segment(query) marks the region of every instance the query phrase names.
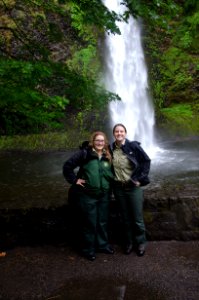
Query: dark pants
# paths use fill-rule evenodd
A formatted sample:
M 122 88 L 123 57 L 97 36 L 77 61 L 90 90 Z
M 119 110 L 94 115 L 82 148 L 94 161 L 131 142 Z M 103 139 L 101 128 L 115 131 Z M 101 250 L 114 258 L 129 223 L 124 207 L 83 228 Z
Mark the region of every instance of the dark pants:
M 82 239 L 81 244 L 82 252 L 86 254 L 95 252 L 95 248 L 101 249 L 106 248 L 108 244 L 108 238 L 107 227 L 109 211 L 110 193 L 102 194 L 98 196 L 92 196 L 85 193 L 81 187 L 76 190 L 77 202 L 78 206 L 81 220 L 80 219 L 81 233 Z
M 143 216 L 143 192 L 140 187 L 136 187 L 131 184 L 123 185 L 119 183 L 115 183 L 114 186 L 114 190 L 113 190 L 116 201 L 118 201 L 121 217 L 124 228 L 124 240 L 125 244 L 129 244 L 134 243 L 137 245 L 146 243 L 145 226 Z

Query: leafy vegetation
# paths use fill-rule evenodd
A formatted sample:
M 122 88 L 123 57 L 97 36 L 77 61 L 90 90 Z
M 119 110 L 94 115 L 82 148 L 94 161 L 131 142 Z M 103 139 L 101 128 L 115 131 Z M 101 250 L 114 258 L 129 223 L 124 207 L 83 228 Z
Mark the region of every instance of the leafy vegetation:
M 191 108 L 192 111 L 197 111 L 198 95 L 198 71 L 199 59 L 198 55 L 199 21 L 198 17 L 199 9 L 198 1 L 175 1 L 176 9 L 176 15 L 168 15 L 167 22 L 167 27 L 162 27 L 164 26 L 145 28 L 148 34 L 145 39 L 146 49 L 149 65 L 150 80 L 154 101 L 156 108 L 157 123 L 161 125 L 162 120 L 169 124 L 170 128 L 172 127 L 172 122 L 177 129 L 183 133 L 184 124 L 185 124 L 181 110 L 176 110 L 176 107 L 184 107 L 189 113 Z M 197 117 L 192 118 L 190 113 L 189 116 L 186 120 L 187 127 L 185 131 L 188 132 L 188 127 L 189 127 L 191 133 L 197 132 L 198 124 Z M 190 122 L 191 126 L 187 126 Z
M 106 110 L 107 102 L 120 98 L 116 95 L 108 92 L 101 85 L 102 68 L 101 55 L 98 45 L 99 38 L 103 37 L 104 31 L 114 34 L 120 34 L 116 21 L 121 20 L 127 20 L 130 14 L 143 19 L 144 29 L 144 43 L 149 69 L 150 83 L 156 110 L 157 122 L 172 122 L 181 124 L 185 116 L 182 112 L 182 107 L 189 112 L 186 116 L 186 123 L 189 118 L 191 123 L 197 122 L 198 110 L 198 78 L 199 60 L 198 56 L 199 24 L 199 2 L 195 0 L 151 0 L 125 0 L 128 10 L 122 16 L 108 10 L 100 0 L 49 0 L 0 0 L 0 7 L 0 114 L 0 135 L 7 135 L 37 133 L 60 130 L 75 127 L 80 127 L 79 131 L 83 134 L 84 129 L 91 125 L 95 128 L 98 121 L 105 122 L 105 114 L 100 112 Z M 190 129 L 198 128 L 191 124 Z
M 114 21 L 115 15 L 108 12 L 102 4 L 97 6 L 100 16 L 104 15 L 104 21 L 100 23 L 92 13 L 94 5 L 98 1 L 38 1 L 15 0 L 11 1 L 2 1 L 0 5 L 2 12 L 0 16 L 1 23 L 0 30 L 2 34 L 0 41 L 1 54 L 0 75 L 1 100 L 0 107 L 0 134 L 11 134 L 37 132 L 48 130 L 57 129 L 63 126 L 63 121 L 67 106 L 77 109 L 81 111 L 103 106 L 112 99 L 117 99 L 116 95 L 107 92 L 98 84 L 99 62 L 96 58 L 97 36 L 89 24 L 98 24 L 99 30 L 107 27 L 110 31 L 117 30 Z M 86 17 L 85 9 L 91 13 L 90 19 Z
M 185 136 L 191 132 L 197 134 L 199 130 L 199 121 L 198 116 L 194 110 L 192 105 L 188 104 L 175 104 L 170 107 L 161 109 L 161 111 L 163 119 L 161 123 L 161 127 L 166 129 L 169 133 L 174 134 Z M 179 131 L 180 128 L 180 133 Z
M 75 131 L 75 139 L 74 136 L 74 131 L 69 130 L 64 132 L 52 132 L 36 134 L 25 135 L 5 136 L 0 137 L 0 149 L 4 151 L 8 150 L 12 150 L 17 151 L 15 150 L 30 151 L 43 151 L 62 150 L 75 148 L 76 150 L 81 143 L 78 141 L 84 140 L 88 140 L 90 133 L 86 132 L 87 131 L 81 132 Z

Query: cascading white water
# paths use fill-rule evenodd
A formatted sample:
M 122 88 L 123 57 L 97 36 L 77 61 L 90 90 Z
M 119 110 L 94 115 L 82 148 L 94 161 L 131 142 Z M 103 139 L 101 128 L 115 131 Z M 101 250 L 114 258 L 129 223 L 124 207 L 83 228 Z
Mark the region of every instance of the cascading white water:
M 141 142 L 143 148 L 152 154 L 154 147 L 153 129 L 154 125 L 154 112 L 152 103 L 148 93 L 148 84 L 147 71 L 141 40 L 141 23 L 132 17 L 129 17 L 128 22 L 116 22 L 122 35 L 114 34 L 107 34 L 105 42 L 106 49 L 105 56 L 106 69 L 105 80 L 106 89 L 119 95 L 122 101 L 112 101 L 110 104 L 110 109 L 111 125 L 118 123 L 122 123 L 126 126 L 129 140 L 137 140 Z M 118 14 L 123 14 L 127 8 L 119 0 L 103 0 L 104 4 L 109 10 L 114 11 Z

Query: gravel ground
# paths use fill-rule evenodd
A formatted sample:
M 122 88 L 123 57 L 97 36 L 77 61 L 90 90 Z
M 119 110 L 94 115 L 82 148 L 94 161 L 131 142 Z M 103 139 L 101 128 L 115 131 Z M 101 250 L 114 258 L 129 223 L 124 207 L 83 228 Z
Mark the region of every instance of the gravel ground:
M 0 300 L 31 300 L 35 299 L 50 300 L 134 300 L 199 300 L 199 241 L 191 241 L 187 242 L 175 241 L 152 241 L 148 243 L 146 253 L 144 257 L 137 257 L 134 252 L 127 256 L 123 254 L 119 246 L 115 245 L 116 251 L 114 255 L 98 254 L 96 260 L 92 262 L 86 260 L 80 256 L 70 247 L 63 245 L 54 246 L 50 245 L 27 247 L 18 247 L 11 249 L 6 252 L 6 256 L 0 258 Z

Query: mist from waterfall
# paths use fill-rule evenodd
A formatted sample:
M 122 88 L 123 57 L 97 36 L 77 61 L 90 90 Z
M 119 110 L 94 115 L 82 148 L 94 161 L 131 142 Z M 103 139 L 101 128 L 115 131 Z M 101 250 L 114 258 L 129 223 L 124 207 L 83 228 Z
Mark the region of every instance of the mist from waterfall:
M 122 123 L 126 126 L 129 139 L 141 142 L 142 147 L 150 153 L 154 152 L 154 119 L 154 109 L 149 94 L 147 70 L 141 39 L 141 22 L 130 17 L 127 22 L 117 22 L 121 35 L 106 34 L 105 47 L 105 63 L 106 67 L 105 80 L 105 85 L 108 90 L 119 95 L 122 101 L 112 101 L 109 106 L 111 122 L 112 126 L 117 123 Z M 109 10 L 113 10 L 118 14 L 123 14 L 127 8 L 119 0 L 103 0 L 104 4 Z

